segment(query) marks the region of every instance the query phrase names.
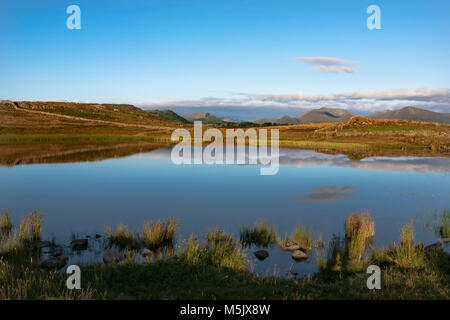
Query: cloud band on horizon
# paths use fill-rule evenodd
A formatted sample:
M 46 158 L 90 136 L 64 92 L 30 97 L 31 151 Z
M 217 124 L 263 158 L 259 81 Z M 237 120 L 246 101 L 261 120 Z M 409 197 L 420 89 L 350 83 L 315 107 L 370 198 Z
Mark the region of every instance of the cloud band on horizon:
M 439 112 L 450 112 L 450 89 L 430 89 L 426 87 L 414 89 L 402 89 L 370 91 L 359 91 L 326 95 L 320 94 L 305 94 L 301 92 L 294 94 L 266 94 L 244 93 L 236 93 L 228 97 L 223 98 L 215 97 L 206 97 L 195 100 L 183 100 L 163 102 L 143 102 L 137 104 L 143 107 L 158 108 L 183 107 L 257 107 L 290 108 L 310 109 L 324 107 L 331 107 L 368 112 L 374 112 L 384 110 L 393 110 L 407 106 L 416 106 Z

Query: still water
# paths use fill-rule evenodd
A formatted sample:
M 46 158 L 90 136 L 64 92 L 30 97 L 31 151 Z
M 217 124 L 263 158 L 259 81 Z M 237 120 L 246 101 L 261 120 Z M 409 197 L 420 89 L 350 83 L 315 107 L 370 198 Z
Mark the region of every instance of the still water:
M 450 159 L 407 157 L 396 158 L 376 157 L 353 162 L 343 155 L 329 155 L 307 150 L 280 149 L 280 166 L 278 174 L 271 176 L 261 176 L 259 165 L 174 165 L 171 161 L 169 147 L 125 157 L 93 162 L 24 165 L 11 167 L 0 167 L 0 210 L 7 209 L 16 225 L 22 216 L 37 208 L 44 214 L 43 239 L 68 242 L 73 234 L 83 237 L 103 233 L 105 225 L 115 226 L 122 222 L 133 228 L 139 228 L 143 222 L 174 216 L 180 220 L 177 236 L 178 242 L 192 234 L 200 237 L 217 226 L 239 238 L 240 226 L 265 219 L 282 235 L 293 230 L 298 223 L 312 229 L 314 238 L 321 234 L 326 243 L 334 234 L 343 235 L 345 218 L 348 214 L 369 210 L 375 222 L 374 246 L 386 246 L 398 240 L 402 225 L 415 219 L 415 240 L 428 244 L 440 237 L 425 227 L 425 222 L 434 210 L 450 209 Z M 281 251 L 278 247 L 269 248 L 269 257 L 261 263 L 251 253 L 257 249 L 251 246 L 247 252 L 256 274 L 284 274 L 293 269 L 301 275 L 316 271 L 317 266 L 314 258 L 298 263 L 291 259 L 290 253 Z M 86 263 L 90 261 L 101 261 L 101 254 L 93 249 L 70 257 L 70 263 Z

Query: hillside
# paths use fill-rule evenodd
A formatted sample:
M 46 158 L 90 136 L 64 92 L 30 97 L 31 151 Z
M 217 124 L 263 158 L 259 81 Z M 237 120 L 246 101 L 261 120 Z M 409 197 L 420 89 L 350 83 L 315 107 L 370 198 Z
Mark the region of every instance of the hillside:
M 304 113 L 295 117 L 302 123 L 318 123 L 339 122 L 348 121 L 354 114 L 346 110 L 334 108 L 321 108 L 319 109 L 315 109 Z
M 366 117 L 373 119 L 394 119 L 405 120 L 426 121 L 448 123 L 450 123 L 450 114 L 446 113 L 439 113 L 419 108 L 413 107 L 408 106 L 401 109 L 392 111 L 388 110 L 371 114 Z
M 171 121 L 176 122 L 185 123 L 189 123 L 189 121 L 184 118 L 171 110 L 146 110 L 146 112 L 147 112 L 154 115 L 163 120 Z
M 268 118 L 258 119 L 252 122 L 259 124 L 268 123 L 274 123 L 288 125 L 302 124 L 315 123 L 325 123 L 340 122 L 349 120 L 354 114 L 345 110 L 341 109 L 333 108 L 319 108 L 321 109 L 316 109 L 306 112 L 294 117 L 286 116 L 279 118 Z
M 194 113 L 184 114 L 182 117 L 191 122 L 196 121 L 202 121 L 202 123 L 207 124 L 226 124 L 227 122 L 207 112 L 198 112 Z
M 147 112 L 135 106 L 127 104 L 106 104 L 84 103 L 62 102 L 42 102 L 20 101 L 12 102 L 3 100 L 2 105 L 11 105 L 18 110 L 47 113 L 79 118 L 102 121 L 119 122 L 125 124 L 154 125 L 171 125 L 167 120 L 161 119 L 156 115 Z

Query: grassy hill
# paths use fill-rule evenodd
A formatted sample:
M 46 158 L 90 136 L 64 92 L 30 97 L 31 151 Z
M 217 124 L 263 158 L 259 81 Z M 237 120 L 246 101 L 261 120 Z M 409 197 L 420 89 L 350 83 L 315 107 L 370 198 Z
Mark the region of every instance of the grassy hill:
M 408 106 L 401 109 L 397 110 L 390 111 L 390 110 L 379 112 L 366 116 L 371 119 L 396 119 L 405 120 L 428 121 L 435 122 L 450 123 L 450 114 L 446 113 L 439 113 L 419 108 L 413 107 Z
M 227 122 L 207 112 L 195 112 L 197 113 L 184 114 L 182 117 L 191 122 L 196 121 L 202 121 L 202 123 L 207 124 L 226 124 Z
M 161 119 L 169 121 L 184 123 L 189 123 L 189 121 L 184 118 L 171 110 L 147 110 L 145 111 L 156 116 Z
M 305 124 L 312 123 L 328 123 L 346 121 L 350 119 L 354 114 L 345 110 L 341 109 L 331 108 L 319 108 L 321 109 L 316 109 L 306 112 L 294 117 L 288 116 L 284 116 L 280 118 L 266 118 L 258 119 L 252 122 L 259 124 L 268 123 L 273 123 L 287 125 Z
M 118 122 L 128 124 L 157 125 L 166 125 L 168 121 L 160 119 L 157 115 L 149 113 L 135 106 L 127 104 L 105 104 L 83 103 L 61 102 L 42 102 L 18 101 L 13 103 L 17 109 L 22 109 L 25 111 L 36 111 L 80 118 L 105 121 Z

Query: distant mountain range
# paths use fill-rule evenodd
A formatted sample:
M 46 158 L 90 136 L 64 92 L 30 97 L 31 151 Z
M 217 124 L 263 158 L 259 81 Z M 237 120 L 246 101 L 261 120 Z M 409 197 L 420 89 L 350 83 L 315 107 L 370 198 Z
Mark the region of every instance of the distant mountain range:
M 275 118 L 268 118 L 258 119 L 252 122 L 260 124 L 267 123 L 290 124 L 322 123 L 329 122 L 337 122 L 346 121 L 351 118 L 354 114 L 346 110 L 334 108 L 322 108 L 318 109 L 311 110 L 294 117 L 286 116 L 277 119 Z
M 261 125 L 266 124 L 294 125 L 298 124 L 319 123 L 342 122 L 348 121 L 355 114 L 344 109 L 332 108 L 321 108 L 308 111 L 295 116 L 284 116 L 280 118 L 260 118 L 247 123 L 253 123 Z M 408 120 L 425 121 L 446 123 L 450 123 L 450 113 L 440 113 L 409 106 L 401 109 L 391 111 L 388 110 L 367 115 L 365 117 L 372 119 L 391 119 Z M 199 112 L 184 114 L 181 116 L 170 110 L 147 110 L 148 113 L 155 115 L 161 119 L 166 120 L 184 123 L 191 123 L 195 121 L 201 121 L 205 124 L 222 125 L 243 123 L 243 121 L 234 119 L 229 117 L 220 118 L 215 116 L 208 112 Z
M 414 107 L 405 107 L 399 110 L 389 111 L 384 111 L 371 114 L 366 117 L 373 119 L 396 119 L 407 120 L 426 121 L 437 122 L 450 123 L 450 113 L 439 113 L 427 110 Z

